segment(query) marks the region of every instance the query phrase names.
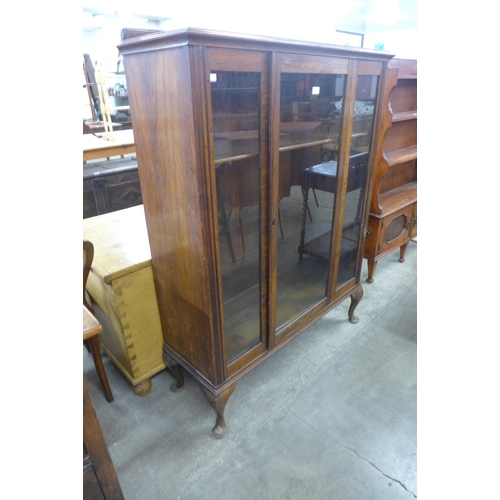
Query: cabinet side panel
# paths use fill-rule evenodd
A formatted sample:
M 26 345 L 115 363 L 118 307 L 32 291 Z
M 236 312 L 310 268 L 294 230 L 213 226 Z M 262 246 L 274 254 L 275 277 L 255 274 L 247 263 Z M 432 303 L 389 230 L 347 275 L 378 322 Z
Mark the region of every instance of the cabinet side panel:
M 206 284 L 210 282 L 203 235 L 203 190 L 196 153 L 196 131 L 192 110 L 191 81 L 188 47 L 125 55 L 125 66 L 141 186 L 143 197 L 159 310 L 165 342 L 211 381 L 215 380 L 215 364 L 211 296 Z

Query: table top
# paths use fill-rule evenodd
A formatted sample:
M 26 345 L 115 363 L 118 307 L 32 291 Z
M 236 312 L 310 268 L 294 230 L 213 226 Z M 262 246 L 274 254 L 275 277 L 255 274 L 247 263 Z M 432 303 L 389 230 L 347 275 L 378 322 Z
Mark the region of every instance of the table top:
M 327 162 L 323 163 L 304 169 L 304 175 L 316 175 L 332 177 L 337 177 L 337 161 L 332 160 Z
M 114 140 L 107 140 L 103 137 L 99 138 L 92 134 L 82 134 L 83 150 L 83 159 L 84 161 L 92 159 L 103 158 L 110 156 L 136 152 L 135 151 L 135 142 L 132 128 L 127 130 L 112 131 Z
M 83 224 L 83 238 L 91 241 L 94 246 L 94 257 L 91 271 L 101 276 L 108 285 L 113 280 L 151 265 L 151 256 L 143 204 L 134 207 L 84 219 Z
M 102 330 L 102 326 L 95 317 L 84 304 L 83 306 L 83 340 L 90 338 L 95 335 L 99 334 Z

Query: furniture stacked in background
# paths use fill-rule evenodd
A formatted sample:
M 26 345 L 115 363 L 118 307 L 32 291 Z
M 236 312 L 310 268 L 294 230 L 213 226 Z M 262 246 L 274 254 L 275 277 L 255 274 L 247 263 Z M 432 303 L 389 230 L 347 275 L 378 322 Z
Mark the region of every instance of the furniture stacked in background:
M 142 203 L 142 198 L 135 155 L 134 131 L 113 131 L 114 141 L 88 134 L 83 137 L 83 239 L 92 242 L 94 249 L 93 264 L 87 279 L 86 289 L 92 302 L 93 311 L 104 328 L 99 337 L 102 348 L 131 384 L 135 392 L 142 396 L 149 393 L 152 386 L 151 377 L 166 367 L 162 357 L 162 337 L 152 273 L 150 253 Z
M 162 328 L 164 362 L 177 377 L 176 390 L 184 383 L 180 366 L 192 374 L 217 414 L 213 435 L 221 438 L 226 432 L 224 409 L 238 379 L 338 304 L 350 297 L 349 320 L 356 323 L 355 309 L 362 297 L 360 276 L 368 212 L 367 195 L 372 184 L 375 155 L 370 155 L 370 145 L 377 142 L 383 89 L 390 53 L 257 36 L 238 35 L 186 28 L 173 32 L 124 32 L 119 49 L 124 58 L 151 260 Z M 321 164 L 324 145 L 333 141 L 331 130 L 339 116 L 341 127 L 337 136 L 338 152 L 328 167 L 310 170 L 308 184 L 304 184 L 304 170 Z M 369 136 L 360 152 L 355 149 L 355 112 L 361 102 L 369 127 L 361 133 Z M 322 190 L 316 174 L 328 176 L 328 189 Z M 308 204 L 308 188 L 314 189 L 318 202 Z M 310 104 L 317 100 L 328 105 L 315 107 Z
M 135 150 L 134 139 L 132 130 L 113 131 L 114 140 L 106 140 L 95 135 L 83 135 L 83 219 L 142 204 L 142 196 L 138 174 L 137 159 L 132 155 Z
M 83 54 L 83 62 L 84 86 L 87 90 L 92 120 L 83 120 L 83 133 L 86 134 L 104 132 L 105 128 L 103 117 L 103 109 L 105 105 L 101 102 L 96 75 L 95 69 L 89 54 Z M 108 94 L 111 104 L 111 111 L 113 126 L 113 130 L 125 130 L 131 128 L 131 122 L 129 110 L 128 99 L 126 95 L 126 84 L 124 72 L 119 71 L 120 62 L 118 61 L 117 70 L 108 76 L 112 78 L 113 82 L 119 81 L 110 89 L 105 84 L 106 93 L 110 90 L 112 94 Z
M 134 207 L 94 217 L 83 220 L 83 236 L 94 243 L 94 260 L 87 282 L 87 291 L 90 296 L 95 314 L 103 328 L 100 338 L 102 348 L 130 383 L 137 394 L 142 396 L 149 393 L 152 386 L 151 377 L 166 367 L 162 357 L 162 345 L 163 341 L 153 277 L 152 267 L 143 206 Z
M 88 500 L 123 500 L 123 493 L 100 426 L 85 378 L 83 376 L 83 499 Z M 95 337 L 102 329 L 101 325 L 85 306 L 83 306 L 83 338 Z
M 135 157 L 124 158 L 106 160 L 83 165 L 83 219 L 143 204 L 137 164 Z
M 384 91 L 384 101 L 381 128 L 376 146 L 377 156 L 376 167 L 372 191 L 368 229 L 370 235 L 366 238 L 364 256 L 368 262 L 368 283 L 372 283 L 377 261 L 396 249 L 400 248 L 399 262 L 404 262 L 404 257 L 409 241 L 417 236 L 417 60 L 393 59 L 389 65 L 389 70 Z

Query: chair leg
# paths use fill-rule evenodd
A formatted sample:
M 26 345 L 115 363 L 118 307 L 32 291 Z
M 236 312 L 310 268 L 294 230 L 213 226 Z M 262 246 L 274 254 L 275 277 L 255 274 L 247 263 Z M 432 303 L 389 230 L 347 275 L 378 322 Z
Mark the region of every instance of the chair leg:
M 242 220 L 242 207 L 241 207 L 238 214 L 240 229 L 240 233 L 242 245 L 242 251 L 243 255 L 246 253 L 244 235 L 244 230 Z
M 319 207 L 319 205 L 317 197 L 315 191 L 314 187 L 313 189 L 312 189 L 315 201 L 317 207 Z
M 310 222 L 312 222 L 313 221 L 309 206 L 307 204 L 307 212 L 309 216 Z
M 228 247 L 230 253 L 231 259 L 233 263 L 237 261 L 236 260 L 234 249 L 230 232 L 229 227 L 222 228 L 225 235 Z
M 84 341 L 84 345 L 89 353 L 91 353 L 90 340 L 88 339 Z
M 279 203 L 278 206 L 278 216 L 279 226 L 280 230 L 281 238 L 284 239 L 284 234 L 282 224 L 280 211 L 279 207 Z
M 104 392 L 105 397 L 108 402 L 112 402 L 114 400 L 108 380 L 104 367 L 102 359 L 98 337 L 97 334 L 91 338 L 90 346 L 96 370 L 102 387 Z
M 224 205 L 220 192 L 219 184 L 217 181 L 216 186 L 217 198 L 219 206 L 219 212 L 218 214 L 220 227 L 222 228 L 219 234 L 225 234 L 227 243 L 231 258 L 233 263 L 236 262 L 235 254 L 231 236 L 228 222 L 231 214 L 231 211 L 229 215 L 230 216 L 226 216 Z

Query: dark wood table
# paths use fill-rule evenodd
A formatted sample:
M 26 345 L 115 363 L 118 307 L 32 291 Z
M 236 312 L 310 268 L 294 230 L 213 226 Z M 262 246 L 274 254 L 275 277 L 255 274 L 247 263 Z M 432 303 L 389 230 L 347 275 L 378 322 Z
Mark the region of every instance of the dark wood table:
M 85 378 L 83 378 L 83 500 L 123 500 L 124 498 L 118 478 L 107 447 Z M 91 338 L 102 331 L 101 325 L 85 306 L 83 306 L 83 340 Z

